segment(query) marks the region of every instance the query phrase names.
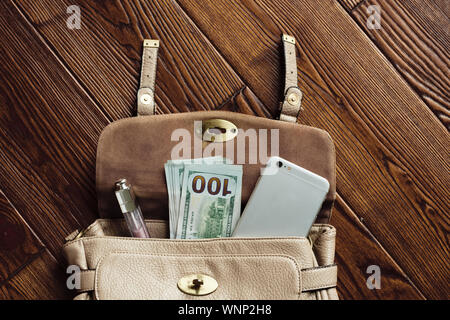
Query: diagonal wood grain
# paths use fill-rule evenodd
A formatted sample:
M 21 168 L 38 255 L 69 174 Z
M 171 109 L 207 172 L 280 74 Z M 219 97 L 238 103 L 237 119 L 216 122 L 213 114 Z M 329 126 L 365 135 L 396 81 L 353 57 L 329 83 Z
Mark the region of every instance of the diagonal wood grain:
M 44 251 L 37 258 L 24 268 L 11 280 L 6 284 L 0 287 L 0 300 L 27 300 L 50 299 L 69 299 L 70 295 L 65 285 L 66 281 L 66 277 L 63 270 L 52 255 L 48 251 Z
M 120 117 L 132 114 L 133 104 L 121 99 L 114 101 L 127 104 L 126 115 L 103 115 L 93 101 L 101 101 L 102 96 L 90 98 L 44 44 L 36 33 L 28 26 L 15 8 L 8 3 L 3 3 L 4 24 L 8 25 L 3 40 L 6 54 L 2 56 L 4 64 L 9 67 L 1 70 L 3 79 L 10 79 L 3 85 L 0 130 L 2 136 L 0 157 L 5 165 L 0 172 L 0 179 L 6 180 L 8 176 L 17 177 L 15 181 L 8 180 L 7 191 L 20 211 L 28 213 L 24 216 L 37 230 L 54 255 L 60 260 L 60 249 L 63 237 L 76 228 L 89 224 L 96 215 L 96 206 L 94 182 L 94 159 L 97 139 L 100 131 L 108 122 L 108 118 Z M 158 101 L 164 112 L 194 109 L 212 108 L 232 93 L 233 87 L 239 88 L 242 84 L 211 47 L 205 48 L 205 39 L 190 23 L 185 15 L 176 19 L 172 28 L 163 28 L 166 40 L 173 37 L 174 41 L 197 40 L 185 45 L 180 55 L 175 47 L 169 47 L 167 54 L 162 50 L 158 73 L 163 79 L 159 81 Z M 110 86 L 99 84 L 103 89 L 115 91 L 121 97 L 122 84 L 137 79 L 138 65 L 135 70 L 127 70 L 126 77 L 120 78 Z M 86 72 L 87 65 L 82 65 L 79 71 L 87 77 L 103 80 L 102 75 Z M 143 16 L 144 25 L 153 26 L 146 19 L 148 14 L 140 9 L 139 14 Z M 190 51 L 193 46 L 200 47 L 205 54 L 199 57 L 196 51 Z M 17 38 L 31 45 L 23 51 L 19 50 L 21 44 Z M 75 51 L 75 57 L 81 61 L 91 61 L 84 55 L 78 57 Z M 170 15 L 177 7 L 166 7 L 166 14 Z M 95 45 L 80 44 L 82 48 L 95 49 Z M 127 54 L 130 49 L 126 46 L 116 46 Z M 170 71 L 159 70 L 166 65 L 172 66 Z M 94 62 L 103 65 L 109 58 L 99 63 L 93 54 Z M 115 110 L 116 104 L 108 104 L 110 110 Z M 135 65 L 140 64 L 140 54 L 136 58 Z M 131 22 L 128 32 L 133 32 L 134 26 Z M 112 24 L 109 28 L 113 32 L 118 29 Z M 123 61 L 116 61 L 117 65 L 123 66 Z M 136 46 L 140 48 L 140 40 L 136 40 Z M 27 190 L 27 197 L 20 191 Z M 191 71 L 196 77 L 189 78 Z M 112 38 L 121 38 L 117 33 Z M 102 8 L 91 8 L 100 12 Z M 18 30 L 13 37 L 12 30 Z M 229 73 L 230 78 L 223 79 Z M 164 92 L 169 91 L 170 98 Z M 166 19 L 163 14 L 159 19 Z M 54 21 L 60 22 L 57 16 Z M 184 34 L 178 32 L 183 29 Z
M 301 116 L 301 122 L 323 128 L 330 132 L 336 144 L 337 158 L 337 185 L 340 195 L 357 214 L 362 217 L 368 228 L 423 292 L 429 297 L 445 297 L 449 291 L 448 282 L 448 253 L 449 205 L 445 199 L 449 199 L 448 133 L 426 106 L 414 93 L 341 7 L 334 1 L 302 1 L 301 9 L 288 1 L 270 2 L 236 2 L 218 1 L 200 4 L 189 0 L 179 0 L 182 6 L 259 98 L 276 113 L 280 79 L 279 37 L 282 32 L 294 34 L 298 40 L 300 83 L 305 92 L 304 105 L 305 111 Z M 252 43 L 251 50 L 243 51 L 248 43 Z M 240 59 L 244 53 L 247 59 Z
M 18 269 L 27 264 L 42 252 L 43 247 L 42 243 L 36 237 L 33 232 L 18 213 L 2 192 L 0 190 L 0 285 L 9 278 L 13 276 Z
M 434 2 L 436 5 L 440 10 L 443 13 L 448 17 L 446 18 L 450 18 L 450 2 L 447 0 L 434 0 Z
M 356 19 L 361 27 L 388 58 L 409 84 L 413 88 L 445 126 L 450 130 L 450 20 L 431 0 L 421 1 L 414 0 L 396 1 L 390 1 L 368 0 L 352 12 L 352 16 Z M 381 13 L 381 29 L 368 29 L 365 22 L 369 15 L 366 8 L 371 5 L 376 5 L 380 7 Z
M 157 100 L 163 112 L 173 112 L 206 108 L 213 108 L 218 105 L 245 113 L 253 113 L 264 116 L 275 114 L 278 87 L 273 92 L 266 88 L 257 88 L 257 93 L 270 108 L 264 107 L 252 91 L 248 89 L 220 56 L 214 48 L 174 2 L 143 3 L 141 7 L 140 2 L 108 2 L 100 4 L 93 1 L 82 4 L 83 29 L 70 31 L 65 30 L 65 7 L 53 1 L 36 3 L 22 1 L 20 7 L 31 20 L 57 54 L 87 89 L 93 100 L 98 102 L 109 118 L 113 119 L 126 116 L 132 113 L 137 85 L 140 59 L 140 39 L 138 34 L 148 33 L 157 35 L 165 42 L 167 37 L 173 41 L 159 62 L 157 86 Z M 338 199 L 337 209 L 334 213 L 333 224 L 338 226 L 338 262 L 342 267 L 339 278 L 341 298 L 355 298 L 420 297 L 420 293 L 409 283 L 407 277 L 358 220 L 356 216 L 344 202 Z M 336 111 L 335 96 L 313 63 L 302 56 L 302 79 L 309 82 L 307 104 L 316 108 Z M 249 56 L 249 40 L 244 37 L 238 44 L 241 58 L 247 66 L 263 65 L 256 75 L 262 83 L 268 80 L 270 86 L 274 76 L 282 78 L 279 72 L 280 55 L 275 52 L 276 59 L 267 59 L 259 52 Z M 386 277 L 387 287 L 380 291 L 365 290 L 365 270 L 367 262 L 379 262 Z M 273 48 L 278 49 L 278 35 L 272 39 L 261 38 Z M 195 38 L 198 42 L 191 46 L 178 37 L 178 32 L 188 39 Z M 213 73 L 216 83 L 208 78 L 203 83 L 201 77 L 210 76 L 210 67 L 217 68 Z M 124 72 L 131 74 L 122 76 L 122 68 L 111 72 L 110 68 L 121 68 L 125 60 L 128 64 Z M 107 86 L 99 79 L 106 74 L 113 79 L 106 78 Z M 135 81 L 136 89 L 126 87 L 130 81 Z M 190 73 L 196 71 L 197 80 L 189 79 Z M 358 136 L 348 141 L 360 145 Z M 334 132 L 337 136 L 345 126 L 341 125 Z M 232 102 L 221 103 L 233 94 Z M 96 55 L 95 46 L 102 48 L 100 54 Z M 332 122 L 336 117 L 330 116 L 324 122 Z M 27 281 L 18 277 L 16 285 Z M 307 121 L 317 115 L 313 113 L 306 117 Z M 94 28 L 87 33 L 84 26 Z M 68 41 L 75 49 L 65 44 L 64 40 Z M 177 71 L 177 64 L 181 64 L 181 72 Z M 39 270 L 45 270 L 45 266 L 40 264 Z M 239 87 L 244 89 L 233 95 Z M 354 125 L 353 130 L 357 131 L 360 127 Z M 309 97 L 315 97 L 319 102 L 313 101 Z M 230 61 L 232 55 L 224 55 Z M 265 15 L 262 10 L 258 14 Z
M 83 1 L 80 5 L 81 11 L 82 27 L 78 30 L 69 30 L 66 26 L 66 9 L 73 1 L 47 0 L 43 1 L 17 0 L 18 4 L 36 28 L 41 33 L 110 117 L 115 120 L 130 116 L 135 114 L 135 102 L 140 69 L 142 40 L 146 38 L 162 39 L 158 57 L 156 88 L 156 102 L 162 112 L 174 112 L 213 109 L 222 103 L 243 85 L 239 79 L 216 52 L 185 14 L 171 1 Z
M 356 215 L 347 205 L 339 195 L 333 210 L 332 224 L 337 227 L 336 252 L 336 262 L 339 267 L 338 280 L 338 291 L 341 296 L 347 299 L 384 299 L 388 300 L 407 299 L 425 299 L 422 294 L 403 271 L 361 222 Z M 380 266 L 381 276 L 381 289 L 368 289 L 366 282 L 368 277 L 367 268 L 372 265 Z
M 359 5 L 365 1 L 366 0 L 337 0 L 346 10 L 350 12 L 351 11 L 357 7 Z
M 108 39 L 98 40 L 98 36 L 89 33 L 82 38 L 75 37 L 77 30 L 69 30 L 57 10 L 67 8 L 57 6 L 58 2 L 50 5 L 58 15 L 54 17 L 56 34 L 66 34 L 64 42 L 78 64 L 74 69 L 84 76 L 84 86 L 96 93 L 95 86 L 114 91 L 117 96 L 112 104 L 107 91 L 100 92 L 92 100 L 27 24 L 10 2 L 3 2 L 4 42 L 9 44 L 4 48 L 2 78 L 9 80 L 3 83 L 0 128 L 2 136 L 0 157 L 5 165 L 0 172 L 0 179 L 5 180 L 5 192 L 20 212 L 27 212 L 24 216 L 56 257 L 60 258 L 59 250 L 63 237 L 75 229 L 88 224 L 96 217 L 96 205 L 94 181 L 96 144 L 101 129 L 109 122 L 108 118 L 119 117 L 120 112 L 130 115 L 133 109 L 133 101 L 121 98 L 123 85 L 137 79 L 138 67 L 132 70 L 128 69 L 125 77 L 120 77 L 121 73 L 110 65 L 109 61 L 118 66 L 129 65 L 123 61 L 110 58 L 116 54 L 122 55 L 130 51 L 128 44 L 110 47 L 110 54 L 104 47 L 102 54 L 96 53 L 97 48 L 86 39 L 96 38 L 98 43 L 109 43 L 113 38 L 122 39 L 125 35 L 115 34 Z M 165 112 L 175 111 L 172 102 L 182 110 L 212 108 L 233 92 L 230 88 L 243 86 L 238 79 L 196 29 L 190 23 L 186 16 L 179 15 L 172 26 L 159 29 L 165 32 L 163 37 L 178 42 L 181 51 L 174 46 L 167 49 L 161 48 L 159 75 L 158 102 Z M 153 25 L 162 25 L 161 21 L 147 21 L 149 8 L 140 6 L 140 2 L 136 2 L 138 16 L 132 17 L 125 39 L 135 32 L 135 46 L 141 49 L 140 30 L 136 31 L 134 21 L 142 19 L 143 33 Z M 117 72 L 116 81 L 105 85 L 103 73 L 94 73 L 97 66 L 106 66 L 110 73 Z M 167 2 L 163 10 L 157 10 L 160 20 L 175 14 L 178 7 L 170 6 Z M 111 17 L 89 17 L 94 21 L 114 21 L 119 15 L 111 3 Z M 95 102 L 106 98 L 104 102 L 112 113 L 104 116 Z M 51 11 L 46 11 L 45 3 L 41 3 L 43 15 L 37 15 L 43 25 Z M 92 13 L 107 13 L 98 3 L 92 2 Z M 190 48 L 194 46 L 199 47 L 205 53 L 200 57 Z M 139 65 L 140 55 L 135 52 L 134 63 Z M 80 47 L 95 50 L 79 54 Z M 170 64 L 169 74 L 160 69 Z M 113 32 L 119 30 L 112 24 L 107 28 Z M 70 64 L 71 56 L 66 56 L 65 65 Z M 9 176 L 15 176 L 17 181 L 10 181 Z M 22 42 L 30 44 L 22 50 Z M 21 190 L 27 190 L 28 194 L 25 198 Z M 121 111 L 120 103 L 127 108 Z M 70 45 L 79 44 L 79 49 Z M 61 49 L 60 55 L 64 55 L 65 50 Z M 188 38 L 190 42 L 180 43 Z M 219 91 L 209 92 L 210 88 Z M 90 53 L 93 62 L 88 58 Z M 183 35 L 179 30 L 187 32 Z M 133 88 L 133 96 L 137 95 Z M 110 80 L 116 79 L 111 75 Z M 94 79 L 94 83 L 87 80 Z
M 94 162 L 96 145 L 100 131 L 109 122 L 44 43 L 26 22 L 10 2 L 2 1 L 0 5 L 1 50 L 0 57 L 0 76 L 3 80 L 0 85 L 0 180 L 4 193 L 25 220 L 55 257 L 61 258 L 60 248 L 66 235 L 82 225 L 86 225 L 92 221 L 96 215 L 96 205 L 94 182 L 95 171 Z

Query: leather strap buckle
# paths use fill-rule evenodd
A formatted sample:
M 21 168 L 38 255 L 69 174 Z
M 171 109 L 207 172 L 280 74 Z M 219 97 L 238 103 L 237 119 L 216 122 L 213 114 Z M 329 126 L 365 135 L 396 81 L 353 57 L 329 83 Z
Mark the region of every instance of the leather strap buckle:
M 158 50 L 159 46 L 159 40 L 145 39 L 143 43 L 143 47 L 142 62 L 141 70 L 140 85 L 137 96 L 137 112 L 139 116 L 148 115 L 153 115 L 155 111 L 154 91 L 156 75 L 157 57 Z
M 289 122 L 296 122 L 301 109 L 302 92 L 297 85 L 297 65 L 296 61 L 295 38 L 283 33 L 282 38 L 284 50 L 285 68 L 285 76 L 284 99 L 280 106 L 280 115 L 278 119 Z

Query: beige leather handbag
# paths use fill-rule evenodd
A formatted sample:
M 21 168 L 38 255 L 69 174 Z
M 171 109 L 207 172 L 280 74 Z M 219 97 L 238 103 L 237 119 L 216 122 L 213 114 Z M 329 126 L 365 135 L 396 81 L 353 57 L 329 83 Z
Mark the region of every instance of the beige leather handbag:
M 77 265 L 81 270 L 81 284 L 74 299 L 307 299 L 338 299 L 336 288 L 337 270 L 334 260 L 336 230 L 328 224 L 335 197 L 335 154 L 333 144 L 328 134 L 321 130 L 295 123 L 301 107 L 302 94 L 297 85 L 295 49 L 295 41 L 291 36 L 283 35 L 286 70 L 285 97 L 280 109 L 280 120 L 272 120 L 231 112 L 217 111 L 162 115 L 154 115 L 155 106 L 153 96 L 159 41 L 145 40 L 140 88 L 138 94 L 138 117 L 116 121 L 105 128 L 100 137 L 97 154 L 97 188 L 100 218 L 81 232 L 76 231 L 67 237 L 63 250 L 69 265 Z M 322 176 L 330 182 L 330 189 L 308 238 L 301 237 L 271 238 L 227 238 L 188 240 L 168 239 L 168 198 L 164 172 L 164 163 L 171 158 L 171 153 L 178 140 L 173 141 L 173 132 L 178 129 L 192 137 L 200 136 L 200 144 L 193 143 L 188 149 L 193 159 L 200 148 L 200 153 L 213 147 L 224 146 L 224 150 L 240 151 L 234 141 L 248 130 L 254 130 L 259 140 L 264 130 L 276 130 L 279 140 L 278 155 Z M 114 182 L 125 177 L 132 185 L 145 217 L 152 239 L 130 238 L 114 195 Z M 260 174 L 261 163 L 244 163 L 243 169 L 242 207 L 244 207 Z M 246 156 L 257 151 L 250 144 L 244 147 Z M 272 148 L 274 142 L 268 139 L 268 149 Z

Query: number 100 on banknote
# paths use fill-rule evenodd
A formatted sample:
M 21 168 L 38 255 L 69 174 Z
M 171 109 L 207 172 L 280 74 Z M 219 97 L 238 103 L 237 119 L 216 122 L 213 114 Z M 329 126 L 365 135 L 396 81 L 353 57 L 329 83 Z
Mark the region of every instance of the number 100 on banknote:
M 177 238 L 186 239 L 207 238 L 230 237 L 238 220 L 240 215 L 242 179 L 242 166 L 226 165 L 215 165 L 210 167 L 198 165 L 187 165 L 184 172 L 179 212 L 177 231 Z

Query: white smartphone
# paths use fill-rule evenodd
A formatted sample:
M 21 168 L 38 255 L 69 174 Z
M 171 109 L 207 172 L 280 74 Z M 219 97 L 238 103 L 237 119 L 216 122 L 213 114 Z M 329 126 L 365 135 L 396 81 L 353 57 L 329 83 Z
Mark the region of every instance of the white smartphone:
M 260 237 L 283 236 L 297 236 L 306 237 L 309 233 L 311 227 L 314 222 L 329 189 L 329 182 L 324 178 L 316 174 L 279 157 L 271 157 L 262 172 L 253 192 L 233 233 L 232 237 Z

